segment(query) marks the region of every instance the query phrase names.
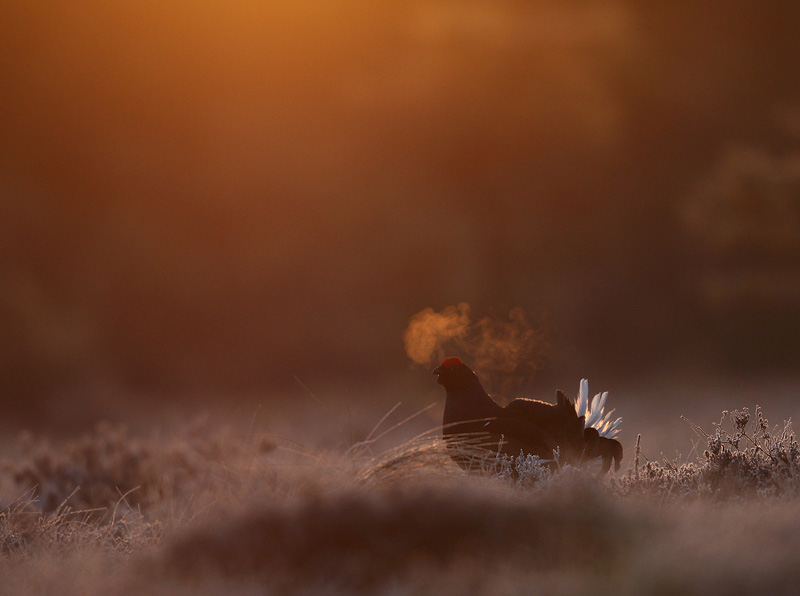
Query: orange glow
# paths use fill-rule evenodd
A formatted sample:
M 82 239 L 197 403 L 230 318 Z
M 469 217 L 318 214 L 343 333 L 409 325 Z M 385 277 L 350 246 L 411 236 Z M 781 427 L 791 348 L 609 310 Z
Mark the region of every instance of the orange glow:
M 730 339 L 720 325 L 703 350 L 746 348 L 765 327 L 784 346 L 799 323 L 782 299 L 727 301 L 716 294 L 763 280 L 762 261 L 747 269 L 727 264 L 740 250 L 727 244 L 716 254 L 699 240 L 686 205 L 733 141 L 776 148 L 762 153 L 794 164 L 796 139 L 779 126 L 772 107 L 796 104 L 796 37 L 790 14 L 746 8 L 669 10 L 627 2 L 485 1 L 144 1 L 82 1 L 46 7 L 37 2 L 17 2 L 3 9 L 10 34 L 0 39 L 3 83 L 0 150 L 8 261 L 4 268 L 2 320 L 13 322 L 15 350 L 2 365 L 26 387 L 31 378 L 54 378 L 57 385 L 107 369 L 124 380 L 188 378 L 203 370 L 225 382 L 247 386 L 272 380 L 310 349 L 318 350 L 326 371 L 361 370 L 352 355 L 370 354 L 376 363 L 403 363 L 401 332 L 412 313 L 467 301 L 479 317 L 493 309 L 549 313 L 566 339 L 597 358 L 619 358 L 621 368 L 657 360 L 709 316 L 709 296 L 765 323 Z M 759 256 L 773 272 L 797 260 L 797 244 Z M 780 193 L 797 185 L 792 168 L 785 168 L 781 184 L 756 184 L 759 193 Z M 787 216 L 781 235 L 798 238 L 796 221 Z M 275 370 L 264 371 L 265 353 L 275 354 Z

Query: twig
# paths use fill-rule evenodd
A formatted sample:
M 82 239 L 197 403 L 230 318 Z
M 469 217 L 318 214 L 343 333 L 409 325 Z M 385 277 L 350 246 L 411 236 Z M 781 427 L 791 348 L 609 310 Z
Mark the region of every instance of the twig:
M 707 438 L 711 438 L 703 429 L 681 414 L 680 418 L 690 425 L 695 432 L 702 435 Z

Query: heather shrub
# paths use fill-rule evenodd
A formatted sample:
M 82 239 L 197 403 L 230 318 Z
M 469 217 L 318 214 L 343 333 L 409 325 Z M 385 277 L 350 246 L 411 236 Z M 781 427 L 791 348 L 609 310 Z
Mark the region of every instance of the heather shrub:
M 12 478 L 18 490 L 30 493 L 29 507 L 46 514 L 67 510 L 90 511 L 102 517 L 125 510 L 147 513 L 153 508 L 171 500 L 197 491 L 227 469 L 223 464 L 250 456 L 254 451 L 265 452 L 274 448 L 274 444 L 257 438 L 245 439 L 236 435 L 228 427 L 215 427 L 207 422 L 198 421 L 181 428 L 173 439 L 163 441 L 156 437 L 145 440 L 130 437 L 124 427 L 101 423 L 91 433 L 62 445 L 53 445 L 46 438 L 35 439 L 26 434 L 19 440 L 19 456 L 3 461 L 3 471 Z M 235 476 L 228 474 L 228 482 L 236 482 Z
M 704 476 L 712 488 L 754 491 L 764 494 L 788 494 L 797 492 L 800 469 L 800 452 L 790 420 L 784 422 L 782 427 L 776 426 L 770 431 L 768 421 L 763 415 L 760 407 L 756 406 L 753 422 L 748 408 L 723 413 L 721 421 L 717 424 L 713 435 L 707 436 L 708 447 L 703 453 L 707 466 Z
M 800 452 L 790 420 L 771 428 L 758 405 L 753 416 L 748 409 L 724 411 L 710 434 L 684 417 L 706 442 L 706 447 L 697 460 L 684 463 L 665 461 L 661 464 L 649 461 L 640 468 L 637 461 L 634 468 L 615 484 L 620 494 L 647 493 L 662 497 L 686 497 L 741 498 L 753 495 L 790 497 L 797 496 L 800 485 Z

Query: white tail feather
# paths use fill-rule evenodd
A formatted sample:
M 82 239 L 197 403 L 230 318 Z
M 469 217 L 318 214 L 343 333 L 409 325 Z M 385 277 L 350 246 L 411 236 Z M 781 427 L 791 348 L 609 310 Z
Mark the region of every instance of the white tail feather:
M 578 398 L 576 401 L 576 410 L 578 417 L 585 416 L 587 412 L 588 404 L 588 379 L 581 379 L 580 386 Z
M 605 405 L 608 397 L 608 392 L 603 392 L 594 396 L 593 400 L 589 404 L 588 395 L 588 379 L 582 379 L 580 383 L 579 394 L 575 404 L 576 415 L 585 417 L 584 428 L 595 428 L 602 437 L 609 438 L 614 438 L 619 434 L 622 418 L 620 417 L 612 421 L 611 417 L 615 410 L 604 412 Z

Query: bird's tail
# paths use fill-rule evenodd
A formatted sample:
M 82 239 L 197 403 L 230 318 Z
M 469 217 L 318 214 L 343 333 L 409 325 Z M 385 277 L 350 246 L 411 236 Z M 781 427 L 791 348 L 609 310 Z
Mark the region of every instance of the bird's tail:
M 588 379 L 581 379 L 579 393 L 575 403 L 575 409 L 578 417 L 585 416 L 584 428 L 593 428 L 597 430 L 601 437 L 612 439 L 619 435 L 622 418 L 620 417 L 612 421 L 611 417 L 615 410 L 611 410 L 607 414 L 604 410 L 606 401 L 608 396 L 608 392 L 599 393 L 590 401 L 588 397 Z

